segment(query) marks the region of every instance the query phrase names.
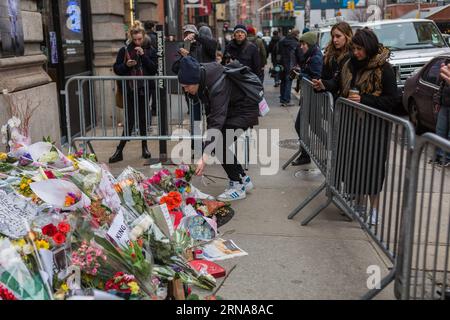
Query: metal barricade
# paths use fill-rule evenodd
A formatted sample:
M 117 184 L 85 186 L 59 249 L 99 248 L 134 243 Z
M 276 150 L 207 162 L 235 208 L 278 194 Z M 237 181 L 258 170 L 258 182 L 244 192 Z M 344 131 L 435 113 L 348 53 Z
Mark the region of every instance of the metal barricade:
M 331 135 L 333 119 L 333 98 L 330 92 L 318 93 L 313 89 L 311 81 L 303 79 L 301 85 L 303 102 L 300 108 L 300 145 L 310 156 L 312 160 L 319 169 L 326 179 L 324 183 L 296 208 L 289 214 L 288 219 L 292 219 L 317 196 L 326 188 L 331 166 L 331 154 L 330 147 L 332 143 L 331 139 Z M 300 150 L 284 165 L 283 170 L 287 167 L 291 161 L 295 159 L 301 152 Z M 315 211 L 319 212 L 324 208 L 320 207 Z
M 324 209 L 332 203 L 351 219 L 359 222 L 361 226 L 381 249 L 392 263 L 391 273 L 381 281 L 381 288 L 368 292 L 363 298 L 370 298 L 376 295 L 394 279 L 396 270 L 395 261 L 397 255 L 401 222 L 401 216 L 403 212 L 405 189 L 410 184 L 410 162 L 415 144 L 415 132 L 410 122 L 398 117 L 364 105 L 340 97 L 331 113 L 323 113 L 328 104 L 312 108 L 304 105 L 301 133 L 301 144 L 327 178 L 320 188 L 305 200 L 288 218 L 295 216 L 304 206 L 325 189 L 328 200 L 317 209 L 308 217 L 301 222 L 303 226 L 307 225 Z M 320 139 L 325 135 L 322 130 L 323 126 L 316 126 L 328 119 L 327 139 Z
M 300 146 L 309 154 L 316 165 L 325 177 L 330 158 L 330 154 L 327 151 L 328 140 L 331 129 L 333 109 L 333 97 L 331 93 L 327 92 L 318 93 L 313 89 L 312 82 L 306 79 L 302 79 L 301 85 L 302 101 L 300 109 Z M 283 167 L 283 171 L 289 166 L 292 161 L 300 155 L 301 151 L 296 152 Z
M 170 140 L 175 138 L 180 139 L 202 139 L 202 133 L 205 129 L 205 121 L 204 112 L 201 104 L 195 105 L 187 101 L 181 87 L 178 83 L 176 88 L 172 88 L 174 80 L 178 81 L 176 76 L 165 76 L 161 77 L 149 76 L 139 77 L 103 76 L 88 76 L 84 77 L 73 77 L 68 80 L 65 87 L 66 103 L 67 131 L 69 145 L 72 149 L 76 141 L 85 142 L 94 153 L 91 141 L 134 140 Z M 115 95 L 118 89 L 122 92 L 123 109 L 117 107 Z M 192 133 L 188 136 L 174 136 L 173 132 L 177 129 L 185 129 Z M 78 109 L 71 110 L 70 98 L 75 96 L 78 101 Z M 165 89 L 165 95 L 163 98 L 159 89 L 162 85 Z M 166 100 L 166 109 L 162 110 L 162 100 Z M 198 114 L 198 121 L 194 122 L 193 115 Z M 199 133 L 198 135 L 193 135 L 194 130 Z M 195 130 L 195 126 L 200 127 L 199 130 Z M 191 116 L 187 115 L 188 109 Z
M 188 99 L 179 84 L 177 76 L 77 76 L 69 79 L 65 85 L 67 133 L 70 152 L 76 147 L 75 143 L 80 142 L 86 144 L 92 153 L 96 153 L 90 141 L 167 140 L 193 140 L 192 144 L 193 150 L 201 150 L 201 145 L 206 128 L 206 119 L 204 107 L 199 100 Z M 244 137 L 245 149 L 245 168 L 248 169 L 249 162 L 250 140 L 248 131 Z M 122 92 L 122 100 L 123 108 L 117 108 L 115 93 L 119 90 Z M 189 131 L 188 135 L 175 133 L 175 130 Z M 72 109 L 75 98 L 78 106 Z M 162 86 L 164 91 L 159 90 Z M 161 96 L 162 91 L 165 95 Z
M 382 280 L 380 289 L 374 289 L 367 293 L 363 298 L 371 298 L 377 294 L 393 280 L 395 275 L 402 213 L 404 209 L 403 200 L 410 181 L 410 161 L 415 145 L 415 130 L 410 122 L 398 117 L 364 105 L 340 98 L 335 107 L 335 115 L 333 131 L 334 142 L 332 152 L 332 166 L 330 180 L 330 196 L 335 204 L 347 214 L 360 223 L 362 227 L 385 254 L 392 264 L 390 273 Z M 314 217 L 310 217 L 307 223 Z
M 398 299 L 421 299 L 446 300 L 450 299 L 450 283 L 449 279 L 450 269 L 450 187 L 449 181 L 450 167 L 428 163 L 428 159 L 435 157 L 438 148 L 444 153 L 443 158 L 450 157 L 450 142 L 433 134 L 427 133 L 420 138 L 411 162 L 410 180 L 408 196 L 405 205 L 400 241 L 400 248 L 398 258 L 398 270 L 395 283 L 395 294 Z

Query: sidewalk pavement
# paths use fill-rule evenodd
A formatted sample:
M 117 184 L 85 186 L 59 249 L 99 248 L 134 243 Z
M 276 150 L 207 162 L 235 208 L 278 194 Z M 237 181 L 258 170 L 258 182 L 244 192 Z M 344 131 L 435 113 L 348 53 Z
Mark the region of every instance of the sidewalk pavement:
M 368 266 L 380 265 L 382 276 L 387 276 L 389 264 L 356 222 L 347 222 L 336 207 L 330 206 L 306 227 L 300 225 L 300 221 L 326 200 L 323 194 L 318 197 L 292 220 L 287 219 L 288 214 L 316 188 L 318 188 L 324 180 L 316 170 L 302 171 L 303 167 L 290 167 L 285 171 L 280 170 L 283 163 L 289 159 L 295 151 L 279 148 L 279 172 L 272 176 L 262 176 L 257 165 L 251 165 L 249 171 L 256 188 L 246 199 L 231 204 L 236 213 L 232 220 L 220 229 L 225 239 L 232 239 L 239 247 L 248 252 L 248 256 L 217 262 L 228 270 L 227 278 L 219 280 L 216 294 L 227 300 L 255 299 L 259 300 L 296 299 L 358 299 L 367 292 Z M 294 127 L 295 118 L 299 107 L 279 107 L 279 88 L 274 88 L 272 79 L 268 78 L 265 83 L 267 100 L 271 108 L 269 115 L 260 119 L 260 129 L 279 129 L 280 139 L 297 139 Z M 126 147 L 123 162 L 111 165 L 112 172 L 117 176 L 128 164 L 150 175 L 150 167 L 143 167 L 143 161 L 140 157 L 140 142 L 131 142 Z M 216 196 L 222 193 L 228 181 L 218 179 L 215 183 L 206 186 L 201 183 L 199 178 L 194 178 L 194 184 L 205 192 Z M 105 163 L 114 151 L 115 143 L 93 143 L 100 161 Z M 207 167 L 207 174 L 215 176 L 226 177 L 220 165 Z M 392 284 L 375 299 L 394 299 Z M 150 142 L 150 150 L 158 150 L 157 142 Z M 313 164 L 305 168 L 314 169 Z M 294 103 L 299 101 L 293 98 Z

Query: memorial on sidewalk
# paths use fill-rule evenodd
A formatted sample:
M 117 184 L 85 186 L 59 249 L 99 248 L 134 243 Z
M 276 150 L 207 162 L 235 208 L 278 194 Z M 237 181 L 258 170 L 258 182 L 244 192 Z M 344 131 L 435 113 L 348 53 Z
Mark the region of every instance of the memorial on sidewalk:
M 0 154 L 0 299 L 40 300 L 55 299 L 136 299 L 155 300 L 188 298 L 193 286 L 212 292 L 216 285 L 216 277 L 224 277 L 224 270 L 212 262 L 247 254 L 232 241 L 221 239 L 218 227 L 228 222 L 234 213 L 229 204 L 217 201 L 190 184 L 195 171 L 190 165 L 180 165 L 171 169 L 159 167 L 150 177 L 128 166 L 117 178 L 113 176 L 106 165 L 97 163 L 94 155 L 88 155 L 82 150 L 65 156 L 49 139 L 32 144 L 21 132 L 21 119 L 14 118 L 1 130 L 9 140 L 10 152 Z

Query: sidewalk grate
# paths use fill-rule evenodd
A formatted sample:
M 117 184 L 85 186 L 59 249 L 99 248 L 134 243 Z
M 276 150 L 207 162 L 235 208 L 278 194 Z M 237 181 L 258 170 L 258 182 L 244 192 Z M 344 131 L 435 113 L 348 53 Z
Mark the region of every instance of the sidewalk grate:
M 278 144 L 279 147 L 281 148 L 294 150 L 298 150 L 300 146 L 299 140 L 297 139 L 284 139 L 286 140 L 281 140 Z

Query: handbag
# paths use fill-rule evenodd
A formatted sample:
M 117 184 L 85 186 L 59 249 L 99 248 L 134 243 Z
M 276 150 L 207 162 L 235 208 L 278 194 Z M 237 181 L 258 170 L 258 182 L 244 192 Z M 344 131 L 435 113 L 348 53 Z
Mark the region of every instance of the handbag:
M 117 80 L 116 79 L 116 83 L 115 102 L 117 107 L 121 109 L 125 108 L 124 107 L 123 98 L 124 100 L 122 89 L 122 85 L 121 81 Z M 125 45 L 124 50 L 125 48 L 124 63 L 128 62 L 127 61 L 128 52 L 127 54 L 127 48 Z

